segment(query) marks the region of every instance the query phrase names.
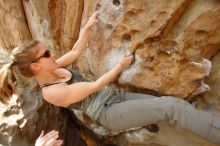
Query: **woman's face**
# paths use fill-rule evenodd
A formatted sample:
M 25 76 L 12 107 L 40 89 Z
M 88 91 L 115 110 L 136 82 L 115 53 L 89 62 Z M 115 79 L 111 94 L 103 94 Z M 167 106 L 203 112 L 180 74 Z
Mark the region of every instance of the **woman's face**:
M 47 49 L 44 45 L 40 43 L 41 44 L 38 44 L 35 48 L 39 49 L 38 50 L 38 54 L 37 52 L 36 58 L 33 62 L 33 63 L 37 63 L 41 70 L 44 70 L 53 71 L 58 68 L 58 64 L 57 64 L 54 56 L 55 56 L 54 54 Z

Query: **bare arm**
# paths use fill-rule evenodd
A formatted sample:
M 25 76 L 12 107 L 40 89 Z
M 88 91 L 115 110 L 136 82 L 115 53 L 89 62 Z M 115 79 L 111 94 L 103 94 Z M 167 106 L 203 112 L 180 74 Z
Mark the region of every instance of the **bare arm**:
M 114 81 L 117 76 L 121 73 L 126 66 L 130 65 L 131 61 L 133 60 L 133 56 L 128 56 L 130 57 L 123 57 L 119 63 L 112 69 L 108 72 L 106 73 L 97 80 L 94 82 L 79 82 L 74 84 L 68 85 L 56 85 L 56 87 L 48 89 L 48 91 L 44 93 L 44 96 L 47 101 L 54 104 L 58 106 L 63 106 L 78 102 L 82 100 L 88 96 L 89 95 L 99 90 L 110 83 L 110 82 Z M 57 91 L 55 94 L 54 91 Z
M 79 37 L 77 41 L 73 47 L 72 50 L 62 56 L 58 59 L 56 60 L 60 67 L 65 67 L 75 62 L 80 56 L 87 46 L 89 39 L 90 34 L 92 26 L 94 26 L 97 22 L 98 24 L 98 19 L 96 18 L 98 14 L 98 12 L 95 12 L 90 18 L 89 20 L 81 32 Z

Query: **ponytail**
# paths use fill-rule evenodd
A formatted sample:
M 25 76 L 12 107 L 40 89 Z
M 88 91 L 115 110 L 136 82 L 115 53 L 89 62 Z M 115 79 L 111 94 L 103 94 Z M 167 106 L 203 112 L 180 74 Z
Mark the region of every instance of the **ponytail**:
M 15 89 L 16 84 L 16 80 L 15 75 L 13 71 L 13 68 L 16 67 L 16 70 L 19 71 L 20 74 L 26 77 L 32 77 L 33 75 L 33 74 L 29 67 L 33 60 L 36 59 L 36 55 L 39 49 L 34 48 L 40 43 L 40 42 L 36 40 L 33 40 L 13 49 L 12 54 L 10 59 L 11 61 L 11 63 L 6 64 L 1 68 L 0 69 L 0 102 L 7 104 L 11 97 Z
M 13 63 L 7 63 L 9 64 L 5 64 L 0 70 L 0 102 L 4 103 L 2 104 L 7 104 L 11 97 L 15 89 L 16 82 L 16 78 L 15 77 L 12 69 L 13 65 Z

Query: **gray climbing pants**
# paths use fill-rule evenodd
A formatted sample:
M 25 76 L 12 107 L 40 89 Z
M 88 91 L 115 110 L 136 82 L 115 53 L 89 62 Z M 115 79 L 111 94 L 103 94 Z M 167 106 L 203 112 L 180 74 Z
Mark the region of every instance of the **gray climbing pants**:
M 118 97 L 113 100 L 108 102 L 105 107 L 100 114 L 98 120 L 101 124 L 111 130 L 116 131 L 121 131 L 126 130 L 137 127 L 145 126 L 149 124 L 155 123 L 160 120 L 165 120 L 171 123 L 176 123 L 180 126 L 213 142 L 220 144 L 220 115 L 215 115 L 212 113 L 199 110 L 195 109 L 192 105 L 185 101 L 181 99 L 176 98 L 169 96 L 157 97 L 150 95 L 141 94 L 133 93 L 124 93 L 118 95 Z

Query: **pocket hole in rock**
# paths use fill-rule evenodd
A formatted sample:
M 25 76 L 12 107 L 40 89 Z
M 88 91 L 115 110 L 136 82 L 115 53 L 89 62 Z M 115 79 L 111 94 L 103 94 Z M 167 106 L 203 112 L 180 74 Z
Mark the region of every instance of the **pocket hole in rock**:
M 131 36 L 128 34 L 124 34 L 122 37 L 122 41 L 126 42 L 130 42 L 131 40 Z
M 121 3 L 120 0 L 113 0 L 113 4 L 116 6 L 120 6 Z
M 98 3 L 95 8 L 95 11 L 97 11 L 101 9 L 101 5 Z

